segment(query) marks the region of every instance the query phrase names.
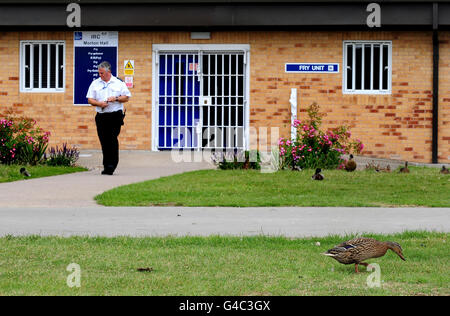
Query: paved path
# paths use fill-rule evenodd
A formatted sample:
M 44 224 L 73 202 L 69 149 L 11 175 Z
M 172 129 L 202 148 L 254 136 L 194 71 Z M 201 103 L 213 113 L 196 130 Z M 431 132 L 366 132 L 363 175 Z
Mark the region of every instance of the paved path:
M 0 184 L 0 237 L 7 234 L 22 235 L 29 234 L 71 236 L 71 235 L 108 236 L 127 235 L 131 236 L 202 235 L 262 235 L 298 237 L 371 232 L 384 233 L 393 233 L 408 230 L 432 230 L 450 232 L 450 208 L 307 208 L 293 207 L 261 208 L 199 208 L 177 207 L 105 207 L 97 205 L 93 200 L 94 196 L 114 187 L 192 170 L 213 168 L 207 161 L 197 162 L 174 162 L 172 152 L 121 152 L 121 161 L 115 176 L 100 176 L 101 153 L 93 151 L 83 153 L 80 164 L 90 168 L 88 172 Z
M 30 179 L 8 183 L 0 183 L 0 207 L 77 207 L 98 206 L 94 200 L 95 196 L 115 187 L 157 178 L 193 170 L 213 168 L 213 165 L 206 162 L 173 162 L 171 152 L 163 152 L 127 151 L 121 152 L 119 166 L 113 176 L 101 175 L 101 153 L 97 151 L 84 152 L 78 163 L 83 166 L 88 167 L 90 171 L 44 178 Z M 176 161 L 180 160 L 174 153 Z
M 124 235 L 129 236 L 182 236 L 233 235 L 237 236 L 250 235 L 261 235 L 297 237 L 312 236 L 325 236 L 331 234 L 346 235 L 344 234 L 369 232 L 380 233 L 393 233 L 408 230 L 432 230 L 450 232 L 449 209 L 441 208 L 304 208 L 295 207 L 275 208 L 203 208 L 169 207 L 88 207 L 84 208 L 0 208 L 0 236 L 8 234 L 19 235 L 29 234 L 71 236 L 71 235 L 112 236 Z

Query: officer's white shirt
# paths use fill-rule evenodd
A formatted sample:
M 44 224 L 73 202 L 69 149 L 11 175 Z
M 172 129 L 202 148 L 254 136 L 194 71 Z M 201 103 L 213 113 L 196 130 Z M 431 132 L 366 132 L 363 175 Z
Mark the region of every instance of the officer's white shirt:
M 130 97 L 131 94 L 127 87 L 125 83 L 112 75 L 108 82 L 103 81 L 100 77 L 93 81 L 90 86 L 88 92 L 86 96 L 88 98 L 92 98 L 98 101 L 105 101 L 110 97 L 117 97 L 123 95 Z M 104 113 L 115 112 L 121 110 L 123 111 L 123 104 L 119 102 L 109 102 L 107 107 L 103 108 L 99 107 L 96 107 L 96 111 L 99 113 Z

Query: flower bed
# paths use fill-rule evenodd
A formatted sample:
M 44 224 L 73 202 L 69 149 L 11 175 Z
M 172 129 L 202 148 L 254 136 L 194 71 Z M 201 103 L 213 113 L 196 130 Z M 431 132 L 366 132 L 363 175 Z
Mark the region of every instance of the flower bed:
M 22 117 L 17 118 L 9 115 L 3 115 L 4 118 L 0 119 L 0 164 L 25 164 L 34 165 L 46 163 L 47 159 L 45 154 L 47 150 L 49 140 L 50 132 L 44 131 L 36 125 L 36 121 L 30 118 Z M 50 149 L 50 155 L 53 165 L 73 165 L 78 157 L 78 151 L 76 148 L 68 149 L 67 144 L 63 144 L 63 151 L 57 149 Z M 59 163 L 63 160 L 64 164 Z M 58 163 L 53 163 L 57 160 Z
M 48 145 L 48 143 L 50 132 L 45 132 L 40 128 L 36 126 L 36 121 L 28 118 L 19 118 L 7 117 L 4 119 L 0 120 L 0 162 L 4 164 L 20 163 L 34 165 L 42 162 L 43 157 Z
M 297 129 L 296 134 L 296 139 L 292 140 L 284 138 L 280 138 L 279 142 L 280 168 L 290 168 L 294 170 L 308 168 L 313 169 L 317 168 L 330 169 L 335 169 L 343 165 L 344 161 L 341 155 L 350 153 L 357 154 L 365 147 L 359 139 L 351 140 L 351 133 L 349 127 L 345 126 L 341 126 L 325 131 L 320 130 L 322 116 L 319 112 L 319 106 L 315 103 L 309 107 L 307 112 L 309 119 L 304 123 L 295 119 L 293 126 Z

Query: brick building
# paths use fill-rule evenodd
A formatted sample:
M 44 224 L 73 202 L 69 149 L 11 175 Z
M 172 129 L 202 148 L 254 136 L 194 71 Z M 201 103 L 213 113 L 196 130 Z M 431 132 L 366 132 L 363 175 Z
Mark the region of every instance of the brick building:
M 90 53 L 77 49 L 77 37 L 105 34 L 114 40 L 117 74 L 121 78 L 132 77 L 132 100 L 126 104 L 127 118 L 120 137 L 121 149 L 159 150 L 183 147 L 193 148 L 250 147 L 249 129 L 263 127 L 279 127 L 281 136 L 290 136 L 292 88 L 297 89 L 297 117 L 302 120 L 306 108 L 315 101 L 326 115 L 323 121 L 325 129 L 343 124 L 351 126 L 352 134 L 366 144 L 362 155 L 420 162 L 450 163 L 450 1 L 378 1 L 379 11 L 367 7 L 371 1 L 207 1 L 159 1 L 155 0 L 111 1 L 107 4 L 93 0 L 76 1 L 79 7 L 68 7 L 69 1 L 0 1 L 0 58 L 3 69 L 0 73 L 0 113 L 9 111 L 34 118 L 43 129 L 51 131 L 51 146 L 65 142 L 85 149 L 99 149 L 92 107 L 77 104 L 76 97 L 84 97 L 75 85 L 85 83 L 89 68 L 78 79 L 77 69 L 84 69 L 82 63 L 93 54 L 92 47 L 85 43 Z M 286 71 L 286 63 L 337 65 L 338 71 L 322 72 Z M 381 26 L 371 27 L 367 23 L 370 14 L 380 12 Z M 80 13 L 81 27 L 67 25 L 68 20 L 77 22 L 76 12 Z M 232 141 L 224 135 L 232 135 Z

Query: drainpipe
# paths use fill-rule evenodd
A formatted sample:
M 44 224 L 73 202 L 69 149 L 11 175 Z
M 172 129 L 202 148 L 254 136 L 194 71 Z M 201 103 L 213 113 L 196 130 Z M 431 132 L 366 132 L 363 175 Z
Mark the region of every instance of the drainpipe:
M 433 91 L 432 128 L 432 163 L 438 163 L 438 118 L 439 98 L 438 100 L 439 92 L 439 50 L 438 21 L 438 4 L 433 2 Z

